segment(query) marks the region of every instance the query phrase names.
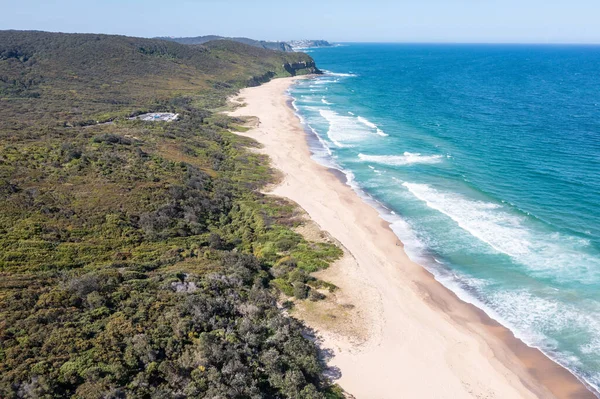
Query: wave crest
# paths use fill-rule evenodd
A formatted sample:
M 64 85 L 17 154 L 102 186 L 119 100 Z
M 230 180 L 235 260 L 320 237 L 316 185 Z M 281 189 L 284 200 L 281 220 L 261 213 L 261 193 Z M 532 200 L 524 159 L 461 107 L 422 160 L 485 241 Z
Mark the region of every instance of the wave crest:
M 378 163 L 393 166 L 403 166 L 415 164 L 435 164 L 441 162 L 444 156 L 439 155 L 422 155 L 419 153 L 414 153 L 406 152 L 402 155 L 367 155 L 360 153 L 358 156 L 361 161 Z
M 353 73 L 338 73 L 326 70 L 321 71 L 326 75 L 340 77 L 355 77 L 359 75 L 357 75 Z
M 365 118 L 359 116 L 358 115 L 357 120 L 366 126 L 376 131 L 377 134 L 383 137 L 385 137 L 389 136 L 374 123 Z
M 329 129 L 327 135 L 334 144 L 339 147 L 351 147 L 358 142 L 368 139 L 369 137 L 373 137 L 373 131 L 369 128 L 365 127 L 364 123 L 359 123 L 359 121 L 356 117 L 341 115 L 335 111 L 322 109 L 319 111 L 320 115 L 328 121 L 329 125 Z
M 545 276 L 553 275 L 560 269 L 560 278 L 564 281 L 578 281 L 583 282 L 600 281 L 600 261 L 587 252 L 588 242 L 570 236 L 559 234 L 549 234 L 533 224 L 523 216 L 502 205 L 489 202 L 473 200 L 456 193 L 438 191 L 428 185 L 404 182 L 403 184 L 415 197 L 424 202 L 430 207 L 448 216 L 464 230 L 494 249 L 511 257 L 517 262 L 527 267 L 532 271 Z

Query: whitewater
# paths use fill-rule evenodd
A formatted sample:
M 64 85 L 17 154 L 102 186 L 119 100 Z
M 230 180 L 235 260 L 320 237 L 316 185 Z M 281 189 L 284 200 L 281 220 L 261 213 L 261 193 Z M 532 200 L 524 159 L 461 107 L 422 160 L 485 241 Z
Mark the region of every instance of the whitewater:
M 600 50 L 596 47 L 507 46 L 357 45 L 313 50 L 317 63 L 329 71 L 322 76 L 298 82 L 291 91 L 295 108 L 310 135 L 313 158 L 346 174 L 347 182 L 389 222 L 411 258 L 430 270 L 440 282 L 506 326 L 528 345 L 539 348 L 595 390 L 600 386 L 600 117 L 600 93 L 592 88 L 600 86 Z

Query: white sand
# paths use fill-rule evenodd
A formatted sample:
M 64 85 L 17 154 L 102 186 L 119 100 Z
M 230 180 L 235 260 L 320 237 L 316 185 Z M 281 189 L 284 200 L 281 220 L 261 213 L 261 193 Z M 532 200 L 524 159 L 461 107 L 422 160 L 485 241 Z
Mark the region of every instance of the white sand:
M 262 86 L 243 90 L 236 100 L 247 104 L 231 114 L 239 116 L 256 116 L 261 121 L 257 127 L 244 134 L 255 139 L 265 147 L 261 151 L 269 155 L 275 168 L 283 173 L 283 181 L 272 193 L 292 200 L 305 210 L 313 221 L 339 241 L 346 248 L 346 257 L 322 276 L 340 287 L 341 300 L 356 307 L 351 311 L 363 326 L 363 337 L 354 337 L 307 318 L 307 323 L 319 331 L 323 347 L 331 349 L 334 355 L 328 363 L 342 373 L 338 382 L 346 391 L 358 398 L 484 398 L 587 397 L 587 393 L 573 376 L 543 356 L 539 351 L 525 347 L 506 330 L 473 307 L 462 302 L 438 283 L 421 267 L 408 259 L 397 238 L 373 208 L 362 201 L 353 190 L 325 168 L 311 159 L 304 131 L 298 119 L 287 105 L 286 91 L 294 79 L 278 79 Z

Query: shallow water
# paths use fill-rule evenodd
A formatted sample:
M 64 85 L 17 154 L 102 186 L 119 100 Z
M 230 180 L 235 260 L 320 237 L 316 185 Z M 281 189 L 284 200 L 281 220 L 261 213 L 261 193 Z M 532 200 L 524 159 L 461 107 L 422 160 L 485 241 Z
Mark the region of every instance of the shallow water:
M 441 282 L 513 330 L 518 337 L 545 352 L 595 388 L 600 387 L 600 46 L 404 45 L 356 44 L 310 51 L 320 67 L 335 72 L 298 83 L 291 91 L 299 117 L 319 138 L 311 147 L 317 161 L 340 169 L 346 173 L 350 184 L 379 210 L 405 244 L 411 258 L 429 268 Z

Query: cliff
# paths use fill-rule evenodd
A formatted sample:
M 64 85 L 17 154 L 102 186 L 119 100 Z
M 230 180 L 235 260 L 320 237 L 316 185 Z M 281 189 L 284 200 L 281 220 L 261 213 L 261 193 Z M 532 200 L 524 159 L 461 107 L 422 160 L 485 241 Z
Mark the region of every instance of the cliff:
M 316 67 L 316 63 L 313 61 L 304 61 L 300 62 L 292 63 L 287 63 L 282 66 L 289 74 L 293 76 L 309 74 L 321 74 L 322 72 Z

